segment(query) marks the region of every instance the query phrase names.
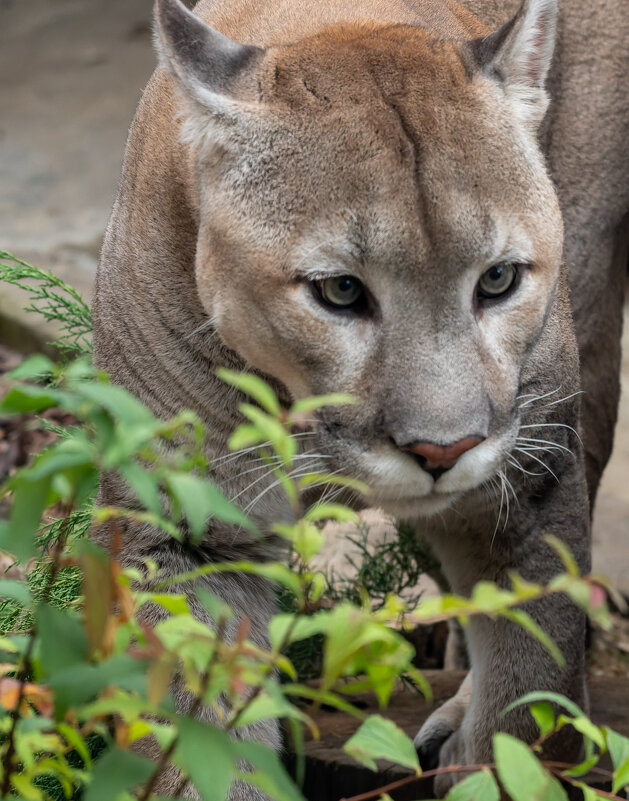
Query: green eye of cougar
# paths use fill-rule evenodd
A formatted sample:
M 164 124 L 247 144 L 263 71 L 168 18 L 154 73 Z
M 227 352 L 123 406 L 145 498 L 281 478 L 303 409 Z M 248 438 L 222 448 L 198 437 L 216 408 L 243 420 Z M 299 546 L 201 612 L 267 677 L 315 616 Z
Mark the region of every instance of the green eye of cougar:
M 355 308 L 365 302 L 366 298 L 364 286 L 357 278 L 349 275 L 341 275 L 315 281 L 314 286 L 317 294 L 324 303 L 333 307 L 343 309 Z
M 478 283 L 477 293 L 480 298 L 496 298 L 505 294 L 515 283 L 518 273 L 517 265 L 508 261 L 494 265 L 482 274 Z

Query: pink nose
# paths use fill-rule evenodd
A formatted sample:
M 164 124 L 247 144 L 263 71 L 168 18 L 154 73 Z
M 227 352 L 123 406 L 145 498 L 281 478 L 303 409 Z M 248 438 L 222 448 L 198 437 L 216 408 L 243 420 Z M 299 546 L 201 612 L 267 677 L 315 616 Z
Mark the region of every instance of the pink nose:
M 428 470 L 447 470 L 451 468 L 463 454 L 480 444 L 484 439 L 483 437 L 473 436 L 468 436 L 455 442 L 444 445 L 439 445 L 429 442 L 415 442 L 405 446 L 402 446 L 402 450 L 409 452 L 421 457 L 424 467 Z

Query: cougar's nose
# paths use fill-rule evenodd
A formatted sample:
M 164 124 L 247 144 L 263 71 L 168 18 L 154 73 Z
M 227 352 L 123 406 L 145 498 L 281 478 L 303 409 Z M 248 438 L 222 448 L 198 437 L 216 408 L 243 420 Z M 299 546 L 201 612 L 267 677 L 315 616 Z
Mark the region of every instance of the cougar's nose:
M 435 481 L 444 473 L 452 467 L 464 453 L 479 445 L 485 437 L 469 436 L 447 445 L 440 445 L 425 441 L 414 442 L 401 446 L 402 450 L 413 454 L 423 469 L 432 475 Z

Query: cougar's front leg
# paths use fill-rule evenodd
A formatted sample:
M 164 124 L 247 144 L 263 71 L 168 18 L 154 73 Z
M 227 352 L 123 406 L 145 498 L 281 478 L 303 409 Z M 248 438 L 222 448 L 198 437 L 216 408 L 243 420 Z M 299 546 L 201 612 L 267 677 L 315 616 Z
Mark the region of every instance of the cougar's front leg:
M 444 744 L 452 739 L 452 735 L 458 730 L 469 707 L 472 695 L 473 681 L 472 671 L 469 671 L 455 695 L 432 713 L 422 726 L 414 741 L 422 769 L 425 771 L 434 769 L 439 765 L 440 757 Z
M 195 582 L 172 586 L 171 591 L 185 593 L 190 610 L 195 618 L 215 630 L 216 623 L 196 597 L 196 588 L 200 586 L 227 605 L 233 614 L 222 627 L 222 637 L 227 642 L 233 642 L 238 635 L 238 629 L 245 619 L 250 625 L 248 638 L 257 646 L 266 650 L 270 647 L 268 639 L 268 622 L 276 611 L 274 588 L 265 580 L 255 576 L 243 574 L 204 576 Z M 159 579 L 182 574 L 199 567 L 199 561 L 191 559 L 182 546 L 164 539 L 160 546 L 153 546 L 142 550 L 138 545 L 133 553 L 131 547 L 125 555 L 125 566 L 133 566 L 140 570 L 147 555 L 160 565 Z M 203 705 L 199 708 L 192 693 L 186 689 L 180 676 L 172 682 L 171 689 L 176 710 L 179 715 L 195 714 L 200 720 L 218 727 L 225 725 L 216 708 L 210 705 Z M 269 719 L 236 728 L 233 734 L 234 739 L 257 742 L 277 752 L 281 747 L 281 733 L 278 719 Z M 167 762 L 153 789 L 159 796 L 172 796 L 178 789 L 178 797 L 198 801 L 200 796 L 192 784 L 186 782 L 182 790 L 180 770 L 171 762 Z M 269 801 L 269 797 L 257 787 L 240 780 L 232 783 L 227 801 Z M 145 604 L 140 613 L 141 622 L 152 629 L 169 617 L 169 612 L 156 604 Z M 163 753 L 154 737 L 148 736 L 136 741 L 134 745 L 135 751 L 158 763 Z
M 473 676 L 468 676 L 456 696 L 428 719 L 416 737 L 416 748 L 429 757 L 440 745 L 439 766 L 493 762 L 492 737 L 498 731 L 508 732 L 530 743 L 539 735 L 536 725 L 527 708 L 521 707 L 503 716 L 505 707 L 528 692 L 535 690 L 549 690 L 565 695 L 584 708 L 587 704 L 584 676 L 585 617 L 566 596 L 552 595 L 523 606 L 524 610 L 550 635 L 564 655 L 565 665 L 560 667 L 544 647 L 523 629 L 507 619 L 471 618 L 466 634 Z M 550 533 L 563 540 L 573 553 L 583 573 L 589 571 L 589 530 L 587 496 L 581 461 L 576 461 L 556 482 L 520 498 L 520 508 L 512 511 L 506 527 L 498 529 L 494 542 L 468 531 L 456 540 L 453 536 L 434 546 L 454 592 L 469 595 L 474 584 L 480 580 L 490 580 L 505 588 L 510 587 L 509 573 L 513 570 L 529 581 L 546 584 L 563 569 L 560 561 L 545 539 Z M 581 739 L 567 726 L 558 737 L 550 741 L 544 755 L 564 761 L 577 760 L 580 754 Z M 462 775 L 444 774 L 435 782 L 435 792 L 441 798 Z

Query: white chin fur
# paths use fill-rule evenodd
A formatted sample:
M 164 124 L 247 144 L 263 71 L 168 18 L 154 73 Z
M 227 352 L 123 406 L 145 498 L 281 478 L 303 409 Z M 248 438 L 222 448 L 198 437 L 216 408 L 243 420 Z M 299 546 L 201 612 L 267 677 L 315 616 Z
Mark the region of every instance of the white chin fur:
M 404 498 L 392 499 L 369 496 L 370 502 L 383 510 L 385 514 L 398 520 L 415 520 L 419 518 L 428 518 L 447 510 L 457 499 L 459 494 L 438 495 L 434 493 L 424 497 L 416 498 Z

